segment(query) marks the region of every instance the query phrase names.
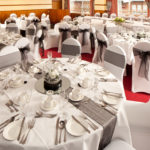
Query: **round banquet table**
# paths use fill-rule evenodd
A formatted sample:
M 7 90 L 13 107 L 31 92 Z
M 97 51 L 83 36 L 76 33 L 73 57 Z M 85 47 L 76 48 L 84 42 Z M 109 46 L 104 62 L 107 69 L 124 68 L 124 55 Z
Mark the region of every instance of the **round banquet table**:
M 101 139 L 103 131 L 103 127 L 94 120 L 90 119 L 95 124 L 99 127 L 96 131 L 89 127 L 90 133 L 86 133 L 81 136 L 73 136 L 67 132 L 67 141 L 56 145 L 55 144 L 56 122 L 58 117 L 65 117 L 68 121 L 71 117 L 71 115 L 77 116 L 83 114 L 80 110 L 75 107 L 69 102 L 65 92 L 61 92 L 52 96 L 52 97 L 57 103 L 56 109 L 46 113 L 56 113 L 58 116 L 51 118 L 43 118 L 45 117 L 36 118 L 35 124 L 33 128 L 30 132 L 25 144 L 21 144 L 16 140 L 10 141 L 0 133 L 0 150 L 24 150 L 33 150 L 37 149 L 42 150 L 52 149 L 69 150 L 97 150 Z M 77 59 L 58 58 L 53 61 L 45 60 L 38 64 L 34 64 L 34 66 L 44 70 L 48 67 L 57 68 L 60 74 L 69 79 L 72 88 L 79 88 L 82 94 L 83 95 L 89 98 L 97 103 L 101 104 L 101 99 L 103 98 L 102 91 L 105 90 L 112 92 L 122 93 L 124 98 L 124 92 L 120 84 L 115 78 L 112 74 L 102 68 L 102 67 L 95 64 Z M 0 106 L 0 123 L 4 122 L 4 121 L 12 116 L 18 112 L 10 113 L 10 110 L 4 105 L 9 99 L 14 100 L 18 97 L 24 92 L 29 93 L 30 97 L 25 105 L 17 106 L 19 110 L 19 114 L 16 118 L 22 119 L 24 115 L 26 117 L 25 122 L 25 126 L 27 126 L 27 122 L 32 119 L 37 111 L 41 111 L 41 105 L 43 101 L 47 98 L 47 95 L 39 92 L 35 89 L 35 84 L 37 83 L 38 79 L 35 78 L 33 73 L 31 70 L 28 74 L 24 72 L 16 65 L 9 68 L 0 73 L 0 86 L 1 90 L 0 97 L 1 95 Z M 125 98 L 118 99 L 117 105 L 112 106 L 118 109 L 117 116 L 117 120 L 115 128 L 112 139 L 116 138 L 120 138 L 131 144 L 131 139 L 130 132 L 127 120 L 124 112 L 123 111 L 122 104 Z M 79 87 L 77 83 L 82 83 L 81 81 L 87 77 L 92 82 L 88 88 Z M 19 79 L 15 77 L 20 77 L 23 81 L 27 81 L 27 84 L 22 84 L 18 87 L 13 86 L 10 81 L 14 81 Z M 20 129 L 16 128 L 11 131 L 13 135 L 16 131 Z M 5 73 L 5 79 L 2 79 L 2 73 Z M 9 82 L 8 86 L 3 89 L 5 84 Z

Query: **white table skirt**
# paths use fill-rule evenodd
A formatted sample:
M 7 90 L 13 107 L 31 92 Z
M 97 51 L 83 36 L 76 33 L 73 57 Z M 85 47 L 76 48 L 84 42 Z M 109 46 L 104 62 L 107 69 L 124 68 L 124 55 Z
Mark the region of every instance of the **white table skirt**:
M 58 145 L 54 145 L 55 133 L 56 117 L 51 119 L 45 118 L 37 118 L 35 125 L 33 129 L 30 133 L 26 144 L 24 145 L 19 144 L 18 141 L 14 141 L 10 142 L 4 139 L 1 134 L 0 141 L 0 149 L 15 150 L 23 150 L 21 149 L 29 150 L 33 150 L 37 149 L 44 150 L 50 149 L 49 150 L 77 150 L 97 150 L 102 134 L 103 129 L 101 125 L 98 124 L 94 121 L 99 127 L 96 131 L 91 130 L 91 134 L 86 134 L 80 137 L 74 137 L 67 133 L 67 143 L 62 143 Z M 40 105 L 42 101 L 47 98 L 47 96 L 38 92 L 34 89 L 35 83 L 38 80 L 26 74 L 18 75 L 23 77 L 23 80 L 27 80 L 28 82 L 27 84 L 19 88 L 10 88 L 6 91 L 10 98 L 14 99 L 19 96 L 23 92 L 33 92 L 29 103 L 26 104 L 21 111 L 25 113 L 28 119 L 32 118 L 36 111 L 40 109 Z M 62 74 L 70 79 L 72 87 L 77 87 L 77 83 L 80 77 L 76 75 L 79 69 L 80 71 L 79 64 L 89 64 L 86 67 L 89 71 L 85 74 L 94 80 L 97 76 L 95 71 L 98 69 L 102 69 L 101 67 L 95 64 L 90 63 L 83 61 L 77 62 L 74 64 L 70 64 L 65 61 L 67 60 L 62 58 L 58 60 L 64 65 L 59 66 L 59 69 Z M 122 100 L 121 104 L 117 106 L 119 109 L 117 116 L 117 122 L 113 137 L 113 138 L 120 138 L 131 144 L 131 140 L 130 131 L 126 117 L 125 113 L 123 112 L 122 103 L 125 100 Z M 121 87 L 119 82 L 99 82 L 97 88 L 95 87 L 84 89 L 81 88 L 81 92 L 86 96 L 97 102 L 99 101 L 99 97 L 102 90 L 105 89 L 112 91 L 120 92 L 125 93 Z M 77 115 L 82 113 L 72 105 L 68 103 L 66 99 L 59 95 L 53 95 L 53 97 L 58 103 L 58 107 L 57 112 L 59 117 L 63 114 L 66 114 L 67 118 L 70 118 L 71 114 Z M 6 95 L 1 95 L 0 108 L 0 123 L 11 115 L 8 109 L 5 105 L 7 101 Z M 43 63 L 37 66 L 42 68 L 46 65 Z M 109 78 L 115 77 L 111 74 L 109 74 L 108 77 Z M 15 77 L 17 73 L 10 73 L 13 78 L 13 74 Z M 64 71 L 64 69 L 68 69 L 68 72 Z M 57 66 L 58 68 L 58 64 L 56 62 Z

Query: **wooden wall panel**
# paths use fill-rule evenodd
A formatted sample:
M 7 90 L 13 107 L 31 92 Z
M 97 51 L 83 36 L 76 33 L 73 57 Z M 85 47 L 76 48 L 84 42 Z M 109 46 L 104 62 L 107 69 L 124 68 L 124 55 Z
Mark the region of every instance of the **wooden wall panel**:
M 69 10 L 56 9 L 52 9 L 52 11 L 51 9 L 49 13 L 50 15 L 51 21 L 53 24 L 61 21 L 65 15 L 70 15 L 70 14 Z
M 52 0 L 52 8 L 55 9 L 61 9 L 62 8 L 62 4 L 61 0 Z
M 36 13 L 36 16 L 40 18 L 42 13 L 44 13 L 49 14 L 50 18 L 52 24 L 54 24 L 61 21 L 65 15 L 69 15 L 69 10 L 53 9 L 36 9 L 32 10 L 21 10 L 5 11 L 0 11 L 0 22 L 3 23 L 4 23 L 5 20 L 9 17 L 11 13 L 16 13 L 18 17 L 22 14 L 25 14 L 26 16 L 30 15 L 28 14 L 32 12 Z

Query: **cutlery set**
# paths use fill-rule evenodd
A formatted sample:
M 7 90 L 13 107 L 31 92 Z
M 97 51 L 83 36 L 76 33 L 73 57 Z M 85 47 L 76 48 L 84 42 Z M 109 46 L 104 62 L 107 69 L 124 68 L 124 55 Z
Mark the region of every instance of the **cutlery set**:
M 12 100 L 9 100 L 5 105 L 9 108 L 10 112 L 18 112 L 19 111 L 14 104 Z
M 4 128 L 10 123 L 14 121 L 15 119 L 19 114 L 17 114 L 13 116 L 2 123 L 0 125 L 0 133 L 2 133 Z
M 33 119 L 29 121 L 28 122 L 28 128 L 26 132 L 25 131 L 24 135 L 21 136 L 22 131 L 24 123 L 25 117 L 24 117 L 22 121 L 21 127 L 20 130 L 18 137 L 18 139 L 16 140 L 18 140 L 20 144 L 25 144 L 27 140 L 29 134 L 31 130 L 31 128 L 32 130 L 35 124 L 35 119 Z
M 67 121 L 65 120 L 60 120 L 60 117 L 58 117 L 56 123 L 56 127 L 55 140 L 55 145 L 59 144 L 60 142 L 61 144 L 62 138 L 62 132 L 64 131 L 63 143 L 64 142 L 66 142 L 66 125 Z

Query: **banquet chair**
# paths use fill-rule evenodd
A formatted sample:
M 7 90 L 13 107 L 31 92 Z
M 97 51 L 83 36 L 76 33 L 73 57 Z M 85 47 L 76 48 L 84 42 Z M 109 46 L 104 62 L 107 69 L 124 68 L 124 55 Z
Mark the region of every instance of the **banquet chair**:
M 18 33 L 18 25 L 17 27 L 16 23 L 10 23 L 6 25 L 6 30 L 7 32 L 11 32 Z
M 61 51 L 62 57 L 71 57 L 80 56 L 81 52 L 81 45 L 79 41 L 71 37 L 71 38 L 66 39 L 62 44 L 62 50 Z
M 66 39 L 71 37 L 71 29 L 69 24 L 65 22 L 61 23 L 59 25 L 59 31 L 60 35 L 59 40 L 58 52 L 60 53 L 62 48 L 62 44 Z
M 20 33 L 24 38 L 26 36 L 26 32 L 27 22 L 25 19 L 25 16 L 24 18 L 22 17 L 19 24 Z
M 111 143 L 106 146 L 103 150 L 137 150 L 131 146 L 131 145 L 120 139 L 114 139 L 116 140 L 112 140 Z
M 90 53 L 91 55 L 92 51 L 91 48 L 90 33 L 90 25 L 86 24 L 83 24 L 79 25 L 79 37 L 78 35 L 77 39 L 80 43 L 82 48 L 81 51 L 81 53 Z
M 11 13 L 10 16 L 10 18 L 17 18 L 17 15 L 15 13 Z
M 46 18 L 46 14 L 44 13 L 42 13 L 41 18 L 41 20 Z
M 106 49 L 108 45 L 108 39 L 104 33 L 98 32 L 97 35 L 97 42 L 96 43 L 94 55 L 92 61 L 94 63 L 101 64 L 99 65 L 103 66 L 104 60 L 104 54 Z
M 8 67 L 21 62 L 21 56 L 18 48 L 14 46 L 5 46 L 5 47 L 1 49 L 0 54 L 0 71 Z
M 33 55 L 35 60 L 40 61 L 41 60 L 40 49 L 42 49 L 43 53 L 45 48 L 44 46 L 44 42 L 43 42 L 45 37 L 44 34 L 43 30 L 41 29 L 39 30 L 38 30 L 34 39 L 34 54 Z
M 64 21 L 68 22 L 72 20 L 71 16 L 67 15 L 63 17 L 63 21 Z
M 150 135 L 150 121 L 149 117 L 150 111 L 150 100 L 146 103 L 134 101 L 125 101 L 124 106 L 124 107 L 128 121 L 129 124 L 132 137 L 132 142 L 135 148 L 139 149 L 140 150 L 148 150 L 150 146 L 150 141 L 149 143 Z
M 36 32 L 36 28 L 34 24 L 30 24 L 26 29 L 26 36 L 30 41 L 30 47 L 31 51 L 34 51 L 34 39 Z
M 36 14 L 32 12 L 31 14 L 30 12 L 28 17 L 35 17 L 36 15 Z
M 106 68 L 108 70 L 122 83 L 123 80 L 123 76 L 126 64 L 126 55 L 124 51 L 120 46 L 112 45 L 113 46 L 109 46 L 106 50 L 104 56 L 104 68 Z
M 108 13 L 103 13 L 102 16 L 102 18 L 108 18 Z
M 150 42 L 146 41 L 140 41 L 142 42 L 138 42 L 133 48 L 134 59 L 132 67 L 132 92 L 141 92 L 150 93 L 150 68 L 149 70 L 150 62 Z
M 115 19 L 116 18 L 116 14 L 114 13 L 113 12 L 110 16 L 110 18 Z
M 100 13 L 95 13 L 94 16 L 96 17 L 100 17 Z
M 103 34 L 104 31 L 104 27 L 103 20 L 95 19 L 91 19 L 91 26 L 95 28 L 97 30 L 95 31 L 102 32 Z
M 33 54 L 30 50 L 30 42 L 28 38 L 22 37 L 24 38 L 20 38 L 16 43 L 15 46 L 19 49 L 21 56 L 21 65 L 23 70 L 27 71 L 27 70 L 29 66 L 29 64 L 32 64 L 33 60 Z

